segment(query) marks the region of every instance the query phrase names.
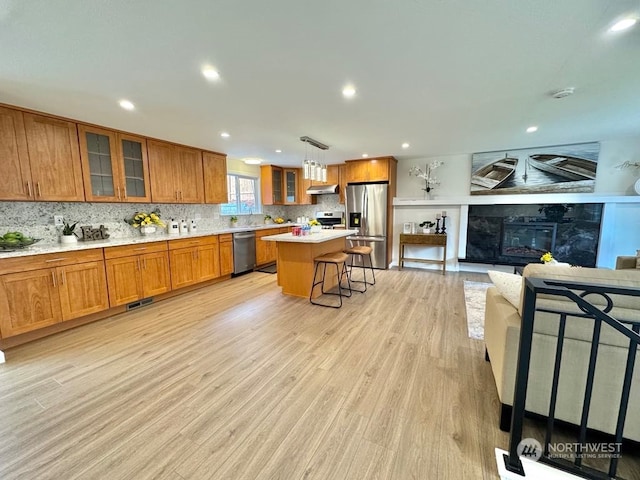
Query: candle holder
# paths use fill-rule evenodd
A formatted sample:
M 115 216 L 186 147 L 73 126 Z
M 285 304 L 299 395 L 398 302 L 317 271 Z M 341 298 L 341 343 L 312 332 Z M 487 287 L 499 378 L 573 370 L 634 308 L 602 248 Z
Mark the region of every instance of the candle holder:
M 436 218 L 436 228 L 435 232 L 436 234 L 440 234 L 441 233 L 440 228 L 440 218 Z
M 446 230 L 445 221 L 447 217 L 448 216 L 444 215 L 442 217 L 442 227 L 440 233 L 442 234 L 446 234 Z

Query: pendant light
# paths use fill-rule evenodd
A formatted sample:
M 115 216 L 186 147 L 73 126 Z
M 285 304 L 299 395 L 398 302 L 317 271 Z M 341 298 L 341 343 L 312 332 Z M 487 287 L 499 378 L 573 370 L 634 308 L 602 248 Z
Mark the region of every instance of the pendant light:
M 307 136 L 304 136 L 299 139 L 305 143 L 305 157 L 303 163 L 303 178 L 306 180 L 313 180 L 326 182 L 327 171 L 326 170 L 326 166 L 320 162 L 320 152 L 318 152 L 318 157 L 317 161 L 312 160 L 308 155 L 308 145 L 310 144 L 318 149 L 322 151 L 327 150 L 328 146 Z

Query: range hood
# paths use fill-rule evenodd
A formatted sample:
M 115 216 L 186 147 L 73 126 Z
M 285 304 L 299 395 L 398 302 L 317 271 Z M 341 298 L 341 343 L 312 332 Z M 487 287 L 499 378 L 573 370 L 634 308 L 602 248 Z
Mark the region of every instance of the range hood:
M 311 186 L 306 190 L 306 194 L 309 195 L 335 194 L 338 193 L 338 187 L 337 183 L 332 185 L 315 185 Z

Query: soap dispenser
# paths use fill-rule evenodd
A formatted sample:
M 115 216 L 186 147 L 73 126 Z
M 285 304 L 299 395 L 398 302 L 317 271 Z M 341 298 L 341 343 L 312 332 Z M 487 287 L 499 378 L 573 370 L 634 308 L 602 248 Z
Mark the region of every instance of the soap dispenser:
M 170 222 L 169 223 L 168 234 L 171 235 L 179 235 L 180 231 L 179 230 L 179 223 L 172 218 Z

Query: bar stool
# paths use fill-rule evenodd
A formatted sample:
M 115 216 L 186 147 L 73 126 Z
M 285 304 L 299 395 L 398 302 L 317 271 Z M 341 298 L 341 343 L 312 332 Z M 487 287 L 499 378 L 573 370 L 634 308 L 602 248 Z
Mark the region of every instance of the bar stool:
M 349 247 L 344 250 L 344 253 L 350 255 L 349 276 L 350 283 L 362 283 L 365 287 L 361 290 L 353 288 L 351 289 L 364 294 L 367 290 L 367 285 L 375 285 L 375 275 L 371 258 L 372 246 L 356 245 L 355 246 Z M 358 255 L 360 257 L 362 265 L 361 265 L 363 276 L 363 280 L 353 280 L 352 273 L 354 256 Z M 367 270 L 368 268 L 371 272 L 373 282 L 367 281 Z M 368 259 L 370 265 L 367 267 L 365 263 L 365 255 Z
M 345 252 L 333 252 L 319 256 L 314 259 L 315 266 L 312 286 L 309 298 L 310 303 L 321 306 L 335 308 L 341 308 L 342 304 L 342 297 L 351 297 L 351 286 L 347 270 L 346 263 L 348 256 Z M 324 291 L 327 264 L 335 265 L 338 278 L 338 293 Z M 317 285 L 321 285 L 322 294 L 331 295 L 335 295 L 339 297 L 339 304 L 335 305 L 325 304 L 314 301 L 312 297 L 314 290 Z M 318 269 L 322 263 L 323 269 L 322 277 L 318 282 L 316 280 Z M 346 275 L 348 287 L 343 290 L 342 283 L 342 278 Z M 342 269 L 339 267 L 342 263 Z

